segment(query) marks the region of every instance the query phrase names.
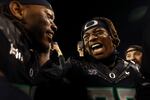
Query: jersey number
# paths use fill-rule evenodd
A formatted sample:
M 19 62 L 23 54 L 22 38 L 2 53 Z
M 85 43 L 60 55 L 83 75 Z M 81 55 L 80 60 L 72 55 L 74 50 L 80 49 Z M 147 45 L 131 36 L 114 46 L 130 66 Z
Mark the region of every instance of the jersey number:
M 88 89 L 90 96 L 91 94 L 92 100 L 116 100 L 114 94 L 114 89 L 112 88 L 90 88 Z M 130 89 L 128 88 L 117 88 L 116 90 L 117 94 L 117 98 L 119 98 L 119 100 L 135 100 L 135 89 L 131 88 Z

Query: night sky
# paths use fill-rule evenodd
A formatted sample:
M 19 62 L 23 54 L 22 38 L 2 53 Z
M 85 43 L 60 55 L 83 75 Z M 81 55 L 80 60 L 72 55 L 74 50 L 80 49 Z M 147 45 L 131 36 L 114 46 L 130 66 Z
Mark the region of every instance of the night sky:
M 65 57 L 76 54 L 76 44 L 79 39 L 80 41 L 80 36 L 82 25 L 88 20 L 94 17 L 99 16 L 110 18 L 113 21 L 119 36 L 121 40 L 120 46 L 118 48 L 118 52 L 119 50 L 121 57 L 123 54 L 123 50 L 130 44 L 143 44 L 143 40 L 142 35 L 145 29 L 145 26 L 148 21 L 150 22 L 149 20 L 150 16 L 149 7 L 150 5 L 149 0 L 51 0 L 51 3 L 55 13 L 55 18 L 56 16 L 55 22 L 58 27 L 58 29 L 55 35 L 54 40 L 58 42 L 63 53 L 64 53 Z

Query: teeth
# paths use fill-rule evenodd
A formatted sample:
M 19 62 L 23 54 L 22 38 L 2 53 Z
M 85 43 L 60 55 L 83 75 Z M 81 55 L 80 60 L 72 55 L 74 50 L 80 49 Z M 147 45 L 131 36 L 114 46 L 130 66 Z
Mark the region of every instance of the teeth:
M 52 38 L 52 34 L 48 34 L 48 37 L 51 38 Z
M 51 41 L 53 37 L 52 34 L 48 34 L 47 36 L 48 38 L 49 43 Z
M 95 44 L 90 47 L 94 48 L 98 46 L 100 46 L 100 44 Z

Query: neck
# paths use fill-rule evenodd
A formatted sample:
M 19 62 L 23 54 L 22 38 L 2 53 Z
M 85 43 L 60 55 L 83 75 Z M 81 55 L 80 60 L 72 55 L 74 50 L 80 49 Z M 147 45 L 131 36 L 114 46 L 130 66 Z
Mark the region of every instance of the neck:
M 107 66 L 111 69 L 114 67 L 116 62 L 115 63 L 117 56 L 117 55 L 118 54 L 114 53 L 112 54 L 108 57 L 104 59 L 97 60 L 90 56 L 89 58 L 89 56 L 86 58 L 95 63 L 101 63 Z
M 50 61 L 50 52 L 46 53 L 40 53 L 39 56 L 39 63 L 41 66 L 45 64 L 49 59 Z

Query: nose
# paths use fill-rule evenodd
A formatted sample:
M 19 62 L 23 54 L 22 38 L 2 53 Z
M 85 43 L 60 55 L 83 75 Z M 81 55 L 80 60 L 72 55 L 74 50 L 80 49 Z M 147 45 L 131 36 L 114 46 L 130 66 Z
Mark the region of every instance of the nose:
M 57 27 L 55 23 L 53 22 L 55 21 L 51 21 L 51 25 L 52 23 L 51 28 L 53 32 L 57 31 Z
M 89 41 L 92 41 L 98 38 L 97 35 L 92 33 L 91 35 L 90 33 Z

